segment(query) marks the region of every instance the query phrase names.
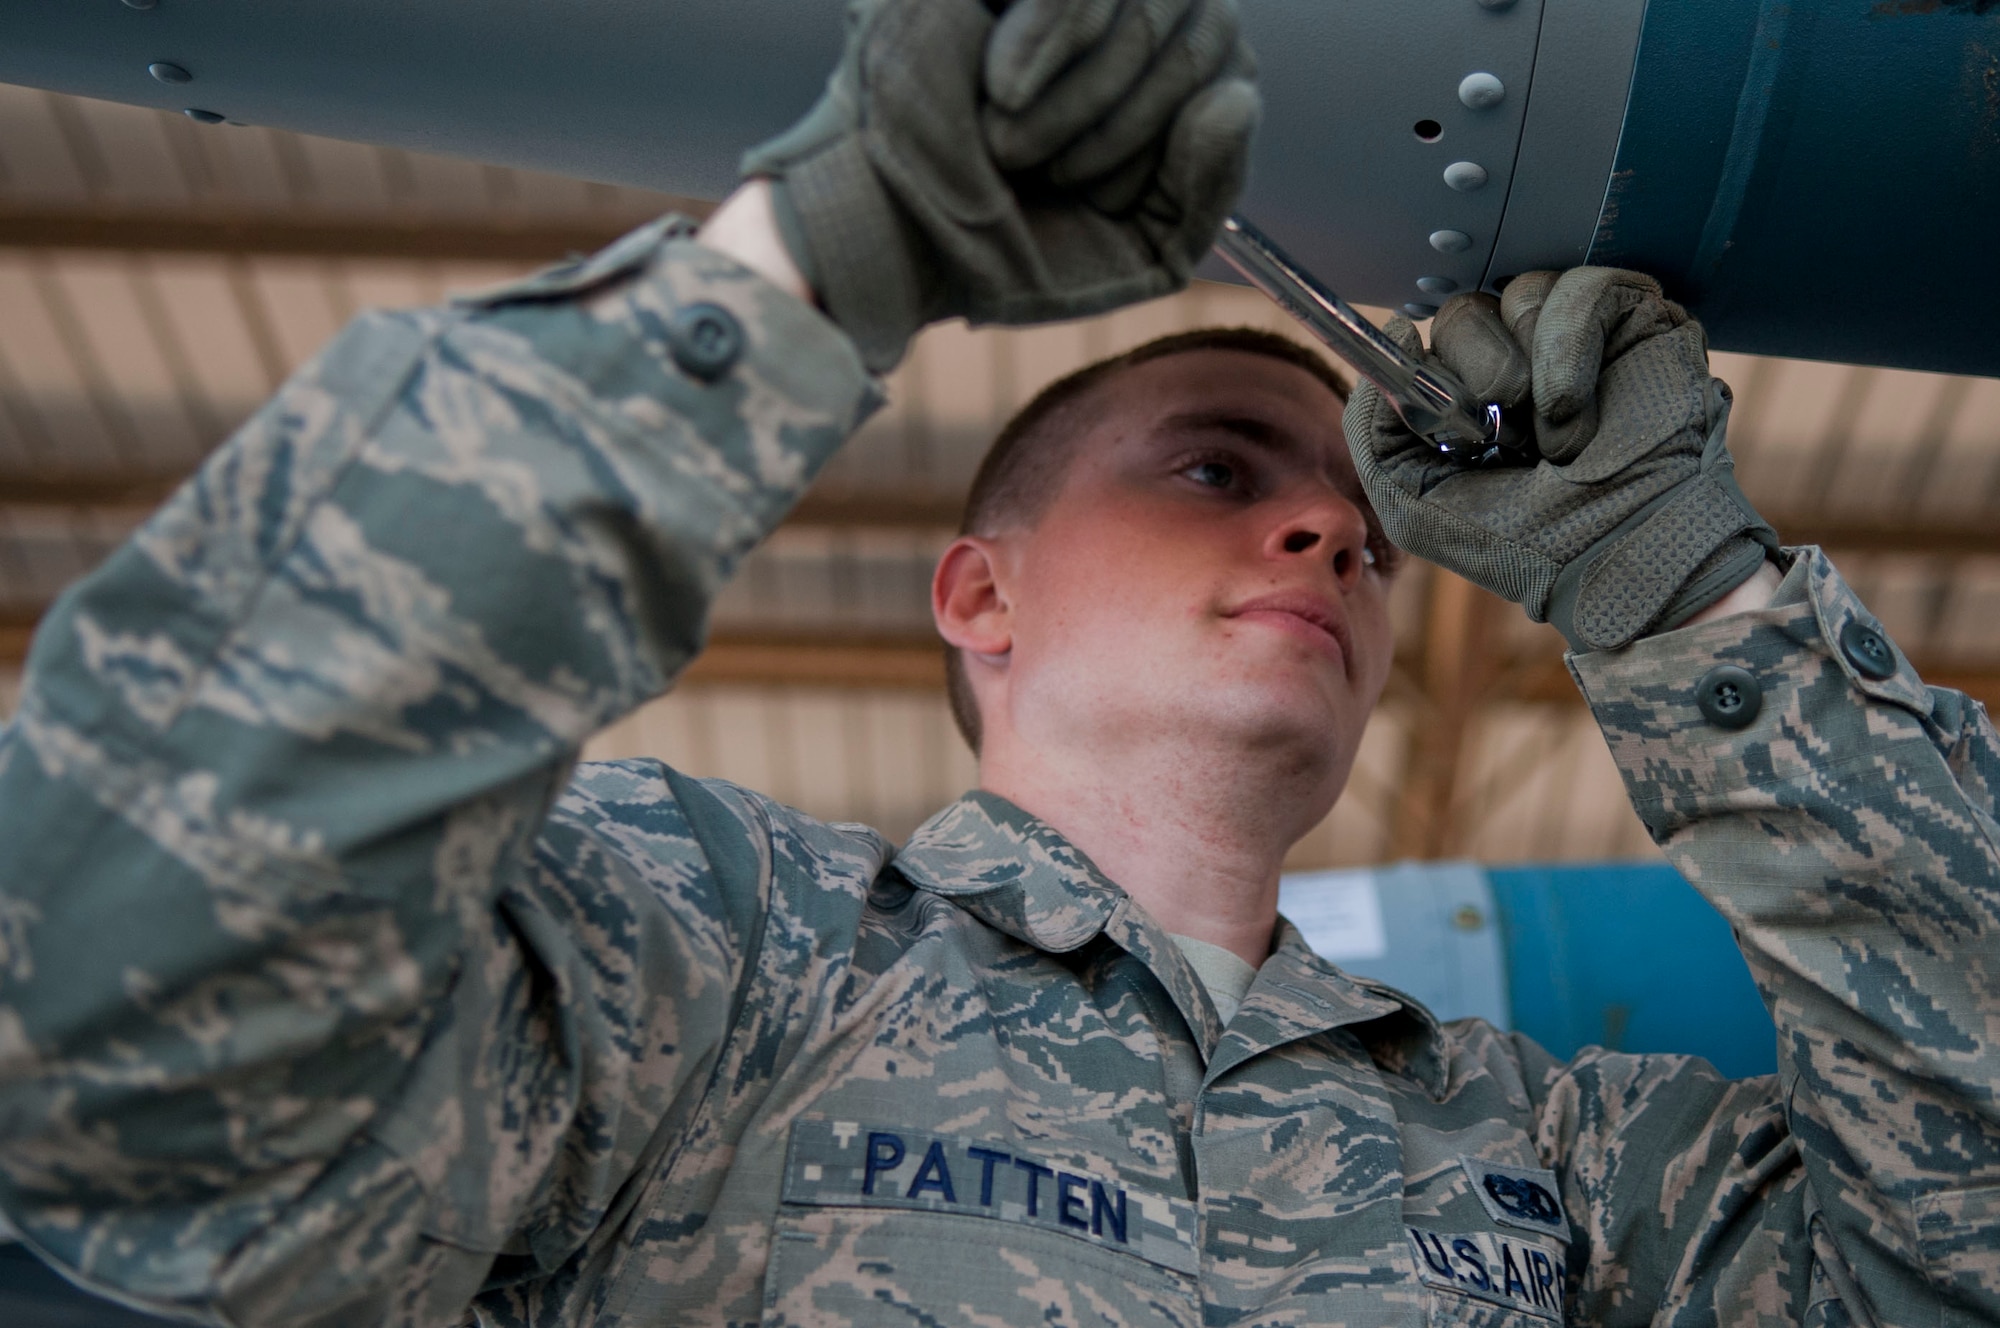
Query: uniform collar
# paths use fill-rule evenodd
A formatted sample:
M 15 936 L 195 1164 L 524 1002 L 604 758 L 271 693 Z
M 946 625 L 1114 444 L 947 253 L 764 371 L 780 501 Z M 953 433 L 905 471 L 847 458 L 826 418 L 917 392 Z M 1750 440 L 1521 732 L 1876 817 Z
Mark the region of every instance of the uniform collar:
M 1110 928 L 1113 941 L 1148 964 L 1166 986 L 1202 1045 L 1210 1079 L 1271 1047 L 1334 1028 L 1350 1027 L 1378 1064 L 1418 1081 L 1433 1098 L 1443 1098 L 1447 1088 L 1447 1057 L 1435 1017 L 1412 998 L 1378 983 L 1350 976 L 1312 951 L 1294 926 L 1280 918 L 1274 953 L 1262 967 L 1226 1035 L 1190 967 L 1165 932 L 1082 852 L 1046 823 L 997 794 L 975 790 L 933 817 L 915 832 L 896 858 L 896 868 L 915 886 L 950 899 L 990 926 L 1048 953 L 1072 952 Z
M 1210 1078 L 1268 1048 L 1319 1031 L 1348 1028 L 1380 1067 L 1415 1080 L 1434 1101 L 1447 1095 L 1449 1058 L 1442 1031 L 1432 1013 L 1413 998 L 1384 984 L 1350 975 L 1311 950 L 1296 927 L 1281 917 L 1275 946 L 1209 1063 Z
M 1191 1031 L 1205 1060 L 1221 1036 L 1221 1022 L 1191 966 L 1165 931 L 1081 851 L 1049 825 L 999 795 L 976 789 L 920 827 L 896 859 L 896 866 L 913 885 L 948 898 L 990 926 L 1046 952 L 1074 951 L 1108 930 L 1112 942 L 1141 961 L 1161 983 Z
M 977 789 L 937 814 L 917 830 L 895 859 L 895 865 L 913 885 L 953 900 L 990 926 L 1044 951 L 1062 953 L 1075 950 L 1100 934 L 1125 893 L 1105 877 L 1088 857 L 1047 824 L 996 794 Z

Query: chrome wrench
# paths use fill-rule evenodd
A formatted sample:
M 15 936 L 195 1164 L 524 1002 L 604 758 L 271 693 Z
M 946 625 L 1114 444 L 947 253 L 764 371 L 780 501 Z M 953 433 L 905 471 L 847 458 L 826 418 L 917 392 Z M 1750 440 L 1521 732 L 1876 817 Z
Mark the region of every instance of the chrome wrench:
M 1214 247 L 1221 258 L 1304 326 L 1340 358 L 1379 388 L 1407 425 L 1449 457 L 1473 465 L 1489 465 L 1522 456 L 1523 443 L 1503 421 L 1501 407 L 1476 396 L 1444 368 L 1416 360 L 1297 263 L 1245 218 L 1234 214 L 1225 220 Z

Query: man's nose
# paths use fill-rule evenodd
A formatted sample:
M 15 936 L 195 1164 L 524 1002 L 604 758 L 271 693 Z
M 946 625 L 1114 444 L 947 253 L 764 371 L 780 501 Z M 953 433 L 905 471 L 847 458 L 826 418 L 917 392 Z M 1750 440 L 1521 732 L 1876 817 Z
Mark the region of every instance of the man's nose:
M 1271 532 L 1267 554 L 1277 559 L 1310 558 L 1328 561 L 1343 588 L 1351 587 L 1365 571 L 1368 534 L 1367 520 L 1356 504 L 1342 496 L 1334 496 L 1312 502 L 1294 511 Z

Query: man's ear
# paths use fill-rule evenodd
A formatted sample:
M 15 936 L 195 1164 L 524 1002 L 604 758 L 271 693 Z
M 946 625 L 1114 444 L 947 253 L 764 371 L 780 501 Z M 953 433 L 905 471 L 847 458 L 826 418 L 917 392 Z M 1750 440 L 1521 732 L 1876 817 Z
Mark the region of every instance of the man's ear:
M 944 641 L 973 655 L 995 657 L 1007 655 L 1012 645 L 1011 601 L 1004 586 L 1002 551 L 994 539 L 970 535 L 957 537 L 940 558 L 934 572 L 931 597 L 935 624 Z

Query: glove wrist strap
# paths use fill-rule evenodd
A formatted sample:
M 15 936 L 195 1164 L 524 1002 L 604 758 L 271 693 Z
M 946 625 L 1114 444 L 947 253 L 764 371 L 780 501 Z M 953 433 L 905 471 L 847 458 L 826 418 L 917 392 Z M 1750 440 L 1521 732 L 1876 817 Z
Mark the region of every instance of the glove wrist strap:
M 774 181 L 774 202 L 788 246 L 796 239 L 805 252 L 803 265 L 830 317 L 853 339 L 869 371 L 884 374 L 901 360 L 911 337 L 927 320 L 922 279 L 913 256 L 925 248 L 879 180 L 862 145 L 852 136 L 788 166 L 783 177 Z
M 1655 633 L 1673 630 L 1716 602 L 1747 580 L 1770 556 L 1772 550 L 1751 532 L 1734 537 L 1708 560 L 1704 568 L 1661 612 L 1647 630 Z
M 1550 593 L 1549 618 L 1576 652 L 1619 649 L 1648 631 L 1676 625 L 1717 600 L 1753 573 L 1766 551 L 1778 548 L 1776 534 L 1742 495 L 1727 464 L 1712 467 L 1663 494 L 1622 523 L 1563 569 Z

